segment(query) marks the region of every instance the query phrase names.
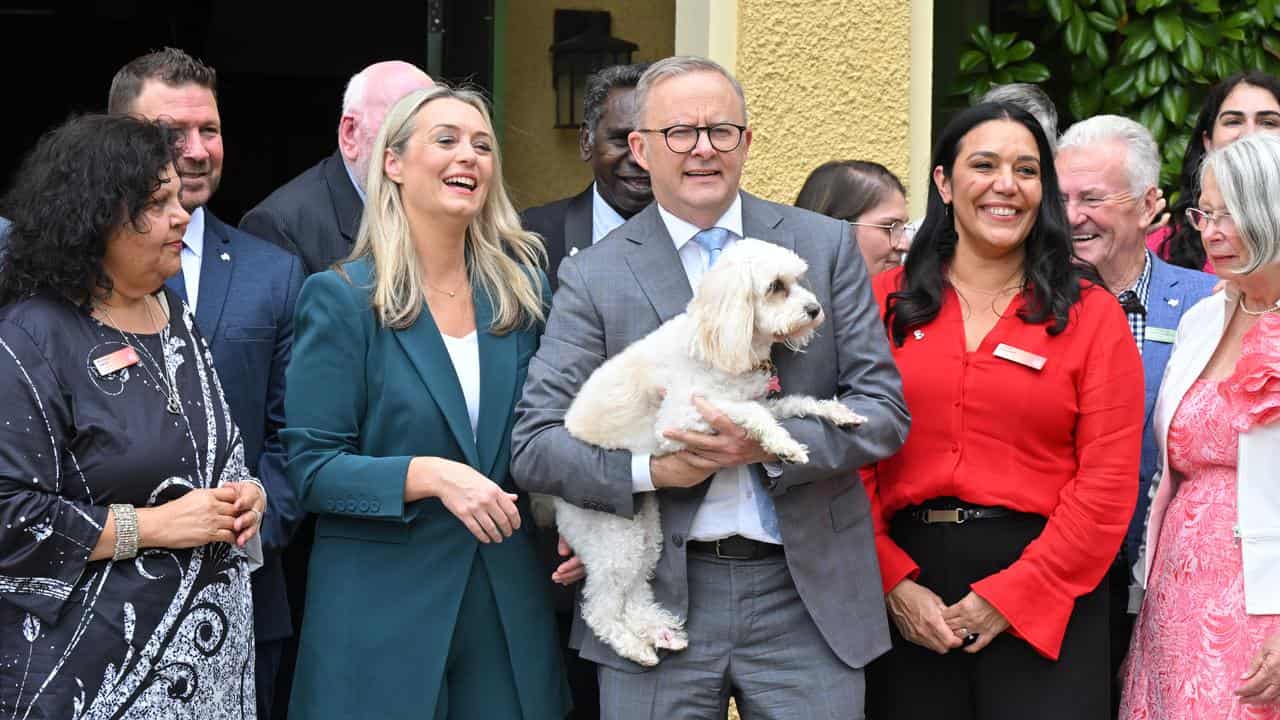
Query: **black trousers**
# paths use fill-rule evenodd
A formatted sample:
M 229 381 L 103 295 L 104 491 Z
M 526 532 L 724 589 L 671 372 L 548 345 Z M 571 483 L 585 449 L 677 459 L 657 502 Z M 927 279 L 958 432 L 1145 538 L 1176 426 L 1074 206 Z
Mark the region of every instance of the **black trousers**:
M 867 667 L 869 720 L 1027 720 L 1103 720 L 1111 715 L 1111 696 L 1108 582 L 1105 578 L 1097 589 L 1078 599 L 1067 628 L 1058 662 L 1050 661 L 1034 651 L 1029 644 L 1006 631 L 976 655 L 956 649 L 942 656 L 905 640 L 893 627 L 893 649 Z M 1005 517 L 975 520 L 960 524 L 926 525 L 901 511 L 891 524 L 890 535 L 922 568 L 918 582 L 938 594 L 947 605 L 957 602 L 970 592 L 969 584 L 1009 567 L 1042 531 L 1046 520 L 1036 515 L 1019 513 Z M 965 507 L 953 499 L 940 499 L 924 504 L 934 508 Z

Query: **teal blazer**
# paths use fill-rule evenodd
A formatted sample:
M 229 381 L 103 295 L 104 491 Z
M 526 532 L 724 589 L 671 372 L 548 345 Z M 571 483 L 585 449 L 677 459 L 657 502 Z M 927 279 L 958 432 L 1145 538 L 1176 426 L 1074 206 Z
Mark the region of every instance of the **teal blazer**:
M 288 454 L 287 471 L 305 510 L 318 515 L 290 711 L 291 719 L 432 718 L 463 593 L 474 562 L 483 562 L 500 612 L 524 719 L 562 718 L 570 708 L 544 569 L 536 557 L 527 497 L 521 497 L 522 528 L 502 543 L 482 544 L 435 498 L 406 503 L 403 498 L 408 463 L 414 456 L 437 456 L 466 463 L 510 492 L 518 492 L 508 473 L 513 412 L 542 328 L 497 335 L 487 332 L 493 309 L 482 290 L 474 295 L 481 377 L 479 424 L 473 436 L 463 394 L 445 345 L 429 311 L 424 310 L 412 326 L 401 331 L 382 327 L 371 308 L 368 289 L 372 264 L 364 259 L 344 265 L 349 280 L 332 270 L 316 274 L 306 280 L 297 302 L 293 356 L 286 377 L 286 428 L 280 432 Z

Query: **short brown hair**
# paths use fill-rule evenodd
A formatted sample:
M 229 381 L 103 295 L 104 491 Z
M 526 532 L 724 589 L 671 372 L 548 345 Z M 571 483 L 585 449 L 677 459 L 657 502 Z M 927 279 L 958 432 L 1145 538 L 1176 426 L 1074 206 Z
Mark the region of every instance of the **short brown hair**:
M 158 80 L 169 86 L 193 84 L 206 88 L 216 97 L 216 71 L 180 49 L 166 47 L 134 59 L 122 67 L 114 76 L 110 88 L 107 109 L 110 114 L 125 114 L 130 112 L 133 104 L 142 92 L 143 86 L 147 80 Z

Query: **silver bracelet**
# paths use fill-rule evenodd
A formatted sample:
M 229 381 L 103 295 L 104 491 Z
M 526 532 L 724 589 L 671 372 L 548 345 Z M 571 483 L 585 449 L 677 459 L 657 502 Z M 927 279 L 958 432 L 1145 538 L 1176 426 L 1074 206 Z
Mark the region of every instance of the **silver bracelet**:
M 139 546 L 138 523 L 136 509 L 133 505 L 125 504 L 112 504 L 109 508 L 115 519 L 115 543 L 112 560 L 117 561 L 132 559 L 138 554 Z

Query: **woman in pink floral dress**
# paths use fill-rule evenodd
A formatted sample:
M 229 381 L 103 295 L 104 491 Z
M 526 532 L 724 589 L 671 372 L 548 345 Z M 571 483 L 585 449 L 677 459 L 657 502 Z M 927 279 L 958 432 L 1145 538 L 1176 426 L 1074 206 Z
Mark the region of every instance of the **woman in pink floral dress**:
M 1188 210 L 1188 220 L 1199 230 L 1217 274 L 1230 283 L 1228 289 L 1198 303 L 1183 319 L 1155 409 L 1155 430 L 1166 460 L 1151 511 L 1144 562 L 1147 592 L 1130 651 L 1120 717 L 1135 720 L 1221 719 L 1280 720 L 1280 139 L 1255 134 L 1206 157 L 1198 206 Z

